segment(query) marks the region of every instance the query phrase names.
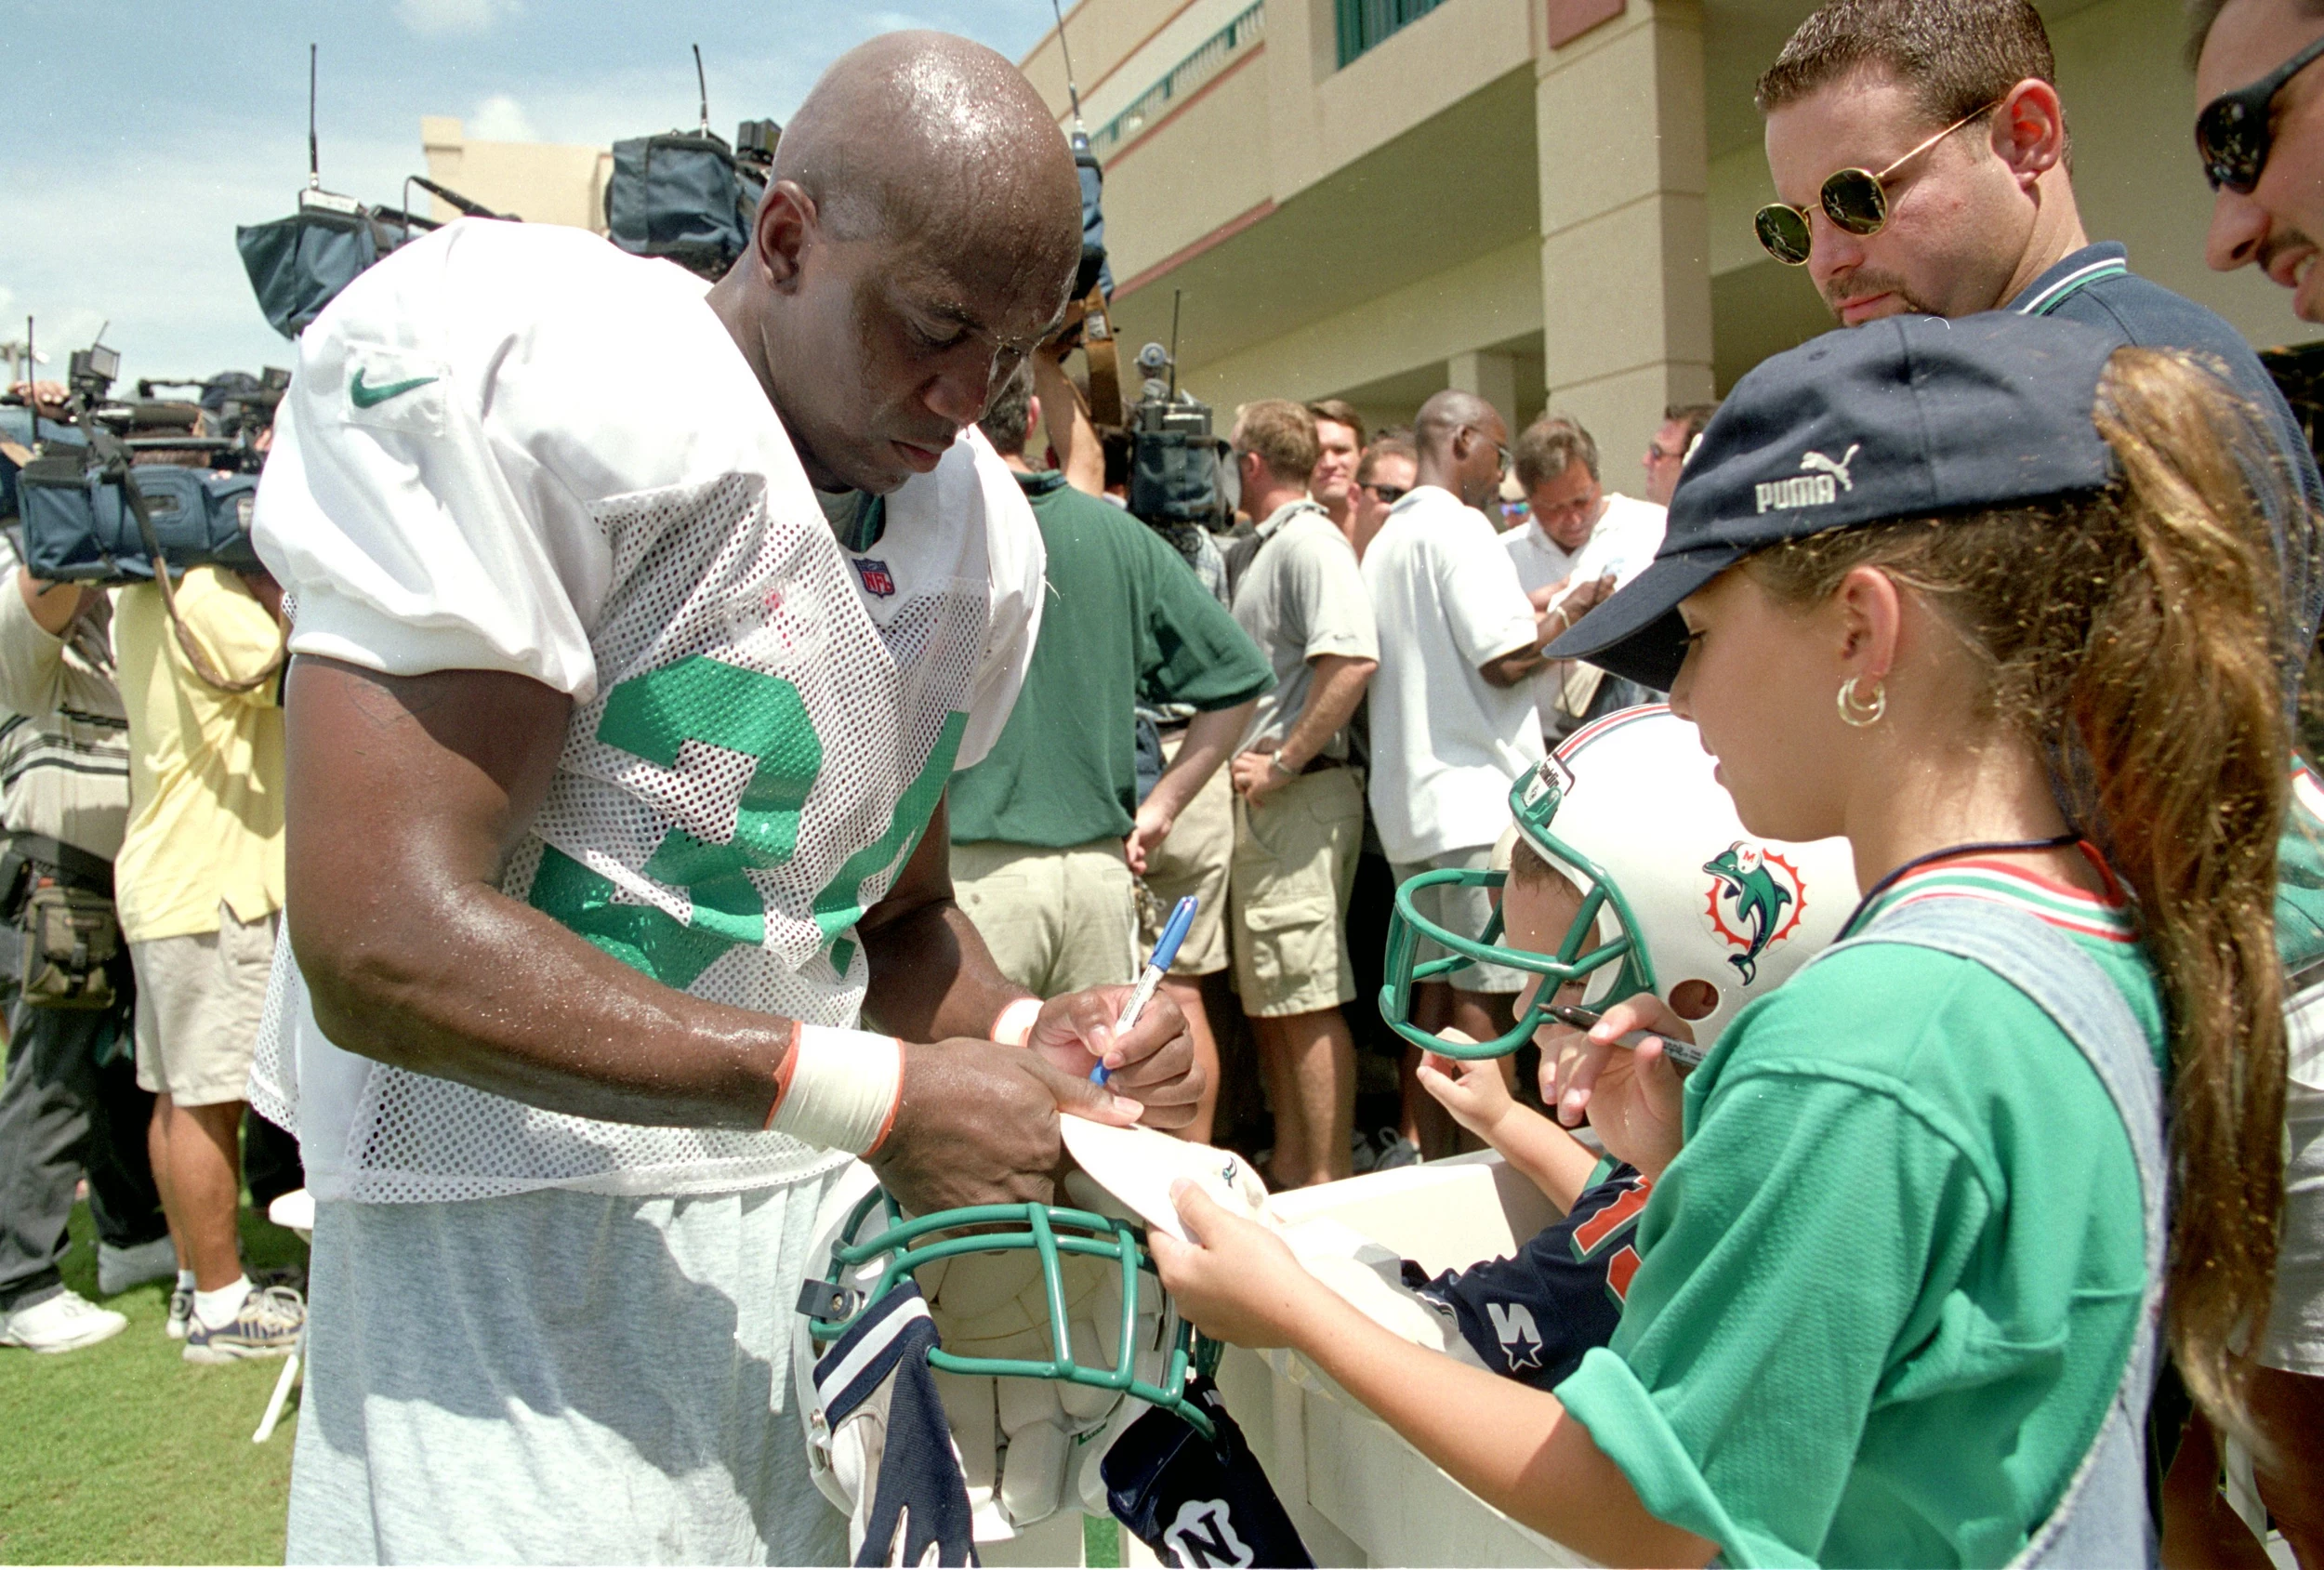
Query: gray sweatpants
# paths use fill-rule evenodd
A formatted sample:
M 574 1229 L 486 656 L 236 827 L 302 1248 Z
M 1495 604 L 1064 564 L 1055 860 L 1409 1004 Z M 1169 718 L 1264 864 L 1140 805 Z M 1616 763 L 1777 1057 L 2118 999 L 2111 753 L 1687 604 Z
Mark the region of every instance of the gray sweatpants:
M 832 1564 L 845 1561 L 845 1524 L 810 1481 L 790 1378 L 796 1304 L 818 1206 L 836 1173 L 787 1187 L 682 1198 L 622 1198 L 555 1190 L 452 1204 L 320 1204 L 311 1249 L 307 1381 L 294 1459 L 286 1557 L 291 1563 L 477 1563 Z

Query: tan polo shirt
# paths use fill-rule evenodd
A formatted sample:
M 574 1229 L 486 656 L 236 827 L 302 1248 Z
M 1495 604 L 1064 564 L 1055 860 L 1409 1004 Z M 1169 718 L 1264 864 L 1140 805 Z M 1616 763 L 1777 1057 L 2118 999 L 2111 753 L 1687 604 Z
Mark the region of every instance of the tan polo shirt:
M 1261 543 L 1236 587 L 1231 612 L 1270 661 L 1277 684 L 1260 698 L 1240 745 L 1243 750 L 1266 742 L 1279 743 L 1302 717 L 1313 682 L 1312 661 L 1325 654 L 1378 660 L 1380 650 L 1373 611 L 1353 547 L 1317 504 L 1303 498 L 1278 508 L 1257 527 Z M 1328 739 L 1320 756 L 1341 760 L 1349 755 L 1345 727 Z
M 158 587 L 145 583 L 120 591 L 113 614 L 118 679 L 129 729 L 131 815 L 115 867 L 117 906 L 125 936 L 132 943 L 217 930 L 221 902 L 240 921 L 252 922 L 281 907 L 284 900 L 284 717 L 272 680 L 252 693 L 219 692 L 198 678 L 178 642 Z M 212 566 L 191 569 L 176 590 L 179 613 L 214 667 L 230 679 L 254 675 L 271 659 L 281 640 L 276 622 L 236 576 Z

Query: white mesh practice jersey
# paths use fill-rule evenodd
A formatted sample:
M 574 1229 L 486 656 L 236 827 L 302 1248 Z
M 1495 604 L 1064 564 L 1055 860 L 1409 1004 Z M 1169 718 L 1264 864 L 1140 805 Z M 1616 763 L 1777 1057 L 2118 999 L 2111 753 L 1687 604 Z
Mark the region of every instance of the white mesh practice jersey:
M 842 548 L 760 387 L 693 277 L 575 231 L 474 220 L 416 242 L 358 278 L 305 335 L 254 520 L 259 552 L 297 600 L 292 649 L 398 675 L 474 668 L 517 671 L 572 694 L 575 704 L 559 772 L 502 887 L 656 980 L 706 998 L 836 1027 L 855 1025 L 867 975 L 853 923 L 885 892 L 918 841 L 951 771 L 979 759 L 1000 732 L 1032 652 L 1040 599 L 1043 547 L 1020 487 L 975 430 L 884 501 L 884 532 L 859 552 Z M 450 1200 L 554 1186 L 637 1194 L 711 1193 L 789 1181 L 846 1158 L 781 1135 L 627 1126 L 558 1115 L 344 1052 L 323 1037 L 284 943 L 252 1086 L 260 1108 L 297 1128 L 316 1195 L 372 1201 Z

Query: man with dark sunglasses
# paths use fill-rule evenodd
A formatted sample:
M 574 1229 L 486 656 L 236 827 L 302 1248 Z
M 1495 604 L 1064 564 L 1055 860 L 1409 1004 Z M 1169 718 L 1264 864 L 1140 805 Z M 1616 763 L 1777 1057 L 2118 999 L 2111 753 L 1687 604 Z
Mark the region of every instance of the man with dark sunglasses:
M 2219 315 L 2131 271 L 2121 244 L 2089 242 L 2079 216 L 2067 165 L 2068 139 L 2047 31 L 2029 0 L 1832 0 L 1801 24 L 1756 87 L 1777 201 L 1756 218 L 1760 241 L 1776 259 L 1802 267 L 1842 326 L 1909 312 L 1955 317 L 2000 309 L 2076 319 L 2114 334 L 2125 344 L 2193 350 L 2213 359 L 2256 408 L 2313 515 L 2324 506 L 2324 479 L 2289 407 L 2246 340 Z M 2291 649 L 2312 648 L 2324 607 L 2324 576 L 2313 561 L 2313 525 L 2306 519 L 2279 519 Z M 2301 661 L 2287 661 L 2286 699 L 2295 688 Z M 2263 0 L 2290 11 L 2295 0 Z
M 2292 309 L 2304 321 L 2324 321 L 2324 284 L 2313 276 L 2324 216 L 2324 71 L 2311 69 L 2324 55 L 2324 12 L 2293 0 L 2210 0 L 2192 8 L 2192 53 L 2196 55 L 2197 152 L 2216 192 L 2206 260 L 2221 271 L 2253 264 L 2292 293 Z M 2251 1387 L 2253 1414 L 2274 1440 L 2274 1462 L 2257 1469 L 2257 1492 L 2305 1570 L 2324 1570 L 2324 1045 L 2318 1044 L 2324 997 L 2288 983 L 2285 1000 L 2291 1060 L 2286 1085 L 2286 1200 L 2276 1270 L 2276 1293 Z M 2284 919 L 2279 900 L 2279 942 L 2299 926 Z M 2288 832 L 2286 861 L 2298 857 Z
M 1416 471 L 1417 455 L 1409 440 L 1398 435 L 1380 435 L 1367 445 L 1357 468 L 1352 499 L 1352 540 L 1360 561 L 1370 542 L 1385 522 L 1390 509 L 1417 484 Z
M 2324 53 L 2324 12 L 2292 0 L 2212 0 L 2197 11 L 2197 152 L 2217 194 L 2207 245 L 2208 264 L 2223 271 L 2252 264 L 2292 293 L 2292 310 L 2304 321 L 2324 323 L 2324 278 L 2314 266 L 2324 231 L 2324 72 L 2310 69 Z

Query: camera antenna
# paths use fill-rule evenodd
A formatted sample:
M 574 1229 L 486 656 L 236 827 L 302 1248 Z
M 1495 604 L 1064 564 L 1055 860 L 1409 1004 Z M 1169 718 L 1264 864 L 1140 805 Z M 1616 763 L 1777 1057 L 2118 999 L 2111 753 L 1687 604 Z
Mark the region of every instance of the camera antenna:
M 706 90 L 706 77 L 705 73 L 699 45 L 695 43 L 692 47 L 696 67 L 700 99 L 700 131 L 706 137 L 711 132 L 707 108 Z
M 320 190 L 319 161 L 319 149 L 316 127 L 317 83 L 317 44 L 310 42 L 310 126 L 309 135 L 310 169 L 309 190 Z
M 1169 398 L 1174 401 L 1177 394 L 1179 323 L 1182 290 L 1174 287 L 1173 294 L 1173 306 L 1169 360 Z
M 1063 63 L 1076 133 L 1085 133 L 1076 85 L 1065 35 L 1062 11 L 1062 0 L 1052 0 L 1052 9 L 1056 23 L 1057 34 Z

